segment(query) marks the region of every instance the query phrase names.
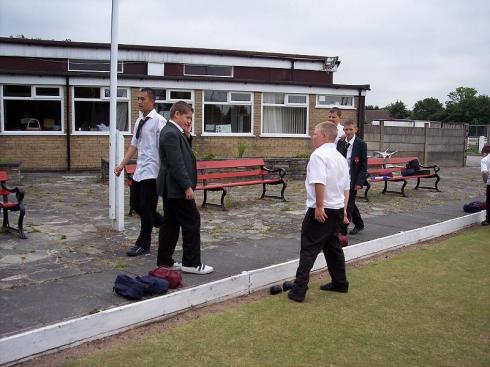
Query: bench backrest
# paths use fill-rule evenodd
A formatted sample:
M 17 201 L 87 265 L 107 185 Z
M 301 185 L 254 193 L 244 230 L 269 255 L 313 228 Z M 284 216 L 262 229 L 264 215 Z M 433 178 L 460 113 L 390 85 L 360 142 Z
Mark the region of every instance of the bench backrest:
M 393 157 L 391 158 L 368 158 L 368 166 L 381 166 L 389 164 L 402 164 L 404 165 L 410 161 L 415 159 L 419 159 L 416 157 Z
M 226 180 L 249 177 L 259 176 L 263 176 L 267 174 L 267 171 L 263 170 L 261 166 L 264 166 L 264 160 L 260 158 L 254 158 L 250 159 L 222 160 L 197 161 L 198 177 L 198 182 L 205 182 L 209 180 L 213 181 L 218 180 Z
M 8 181 L 8 175 L 6 171 L 0 171 L 0 182 L 4 182 Z

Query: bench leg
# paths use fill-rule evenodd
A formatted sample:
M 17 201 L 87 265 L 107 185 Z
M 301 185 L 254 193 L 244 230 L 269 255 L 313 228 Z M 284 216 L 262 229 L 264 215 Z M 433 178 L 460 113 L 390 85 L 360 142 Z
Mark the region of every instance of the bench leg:
M 261 197 L 258 199 L 264 199 L 265 197 L 278 198 L 285 202 L 287 201 L 284 195 L 284 193 L 287 187 L 287 183 L 283 180 L 282 180 L 279 182 L 270 184 L 273 185 L 282 184 L 283 186 L 281 190 L 281 196 L 270 195 L 266 195 L 266 185 L 268 184 L 262 184 L 263 186 L 263 191 Z
M 371 186 L 369 182 L 366 182 L 366 188 L 364 193 L 364 197 L 367 202 L 371 202 L 370 201 L 368 197 L 368 191 L 370 190 Z
M 407 182 L 408 181 L 404 180 L 401 190 L 401 194 L 405 197 L 407 197 L 407 196 L 404 191 L 405 188 L 407 184 Z
M 19 210 L 18 229 L 19 237 L 22 239 L 27 239 L 27 237 L 24 232 L 23 227 L 23 221 L 25 214 L 25 209 L 23 205 L 21 204 L 19 207 L 20 212 Z
M 419 188 L 420 182 L 420 178 L 417 178 L 417 183 L 414 189 L 415 190 L 417 190 Z
M 207 199 L 207 190 L 204 190 L 203 199 L 202 205 L 201 206 L 202 208 L 206 207 Z
M 8 212 L 6 208 L 3 208 L 3 227 L 8 229 L 9 227 Z
M 440 191 L 438 188 L 438 184 L 440 180 L 440 178 L 438 174 L 436 174 L 437 179 L 436 180 L 435 184 L 435 188 L 437 192 L 441 192 Z
M 387 190 L 388 181 L 384 181 L 384 188 L 382 192 L 382 194 L 385 194 Z
M 266 184 L 262 184 L 263 186 L 263 191 L 261 196 L 260 199 L 264 199 L 266 191 Z
M 223 188 L 222 191 L 221 202 L 221 206 L 223 210 L 226 210 L 224 202 L 225 197 L 227 193 L 227 190 Z
M 281 192 L 281 197 L 283 202 L 286 202 L 287 201 L 284 195 L 284 193 L 287 187 L 287 183 L 284 181 L 282 182 L 283 186 Z

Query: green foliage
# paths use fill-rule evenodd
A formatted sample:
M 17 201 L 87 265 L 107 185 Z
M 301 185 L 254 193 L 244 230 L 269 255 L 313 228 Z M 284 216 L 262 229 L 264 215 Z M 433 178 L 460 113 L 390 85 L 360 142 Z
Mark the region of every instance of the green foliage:
M 296 156 L 295 154 L 295 158 L 309 158 L 310 154 L 307 152 L 303 152 L 305 153 L 298 153 Z
M 211 153 L 205 153 L 203 157 L 204 160 L 213 160 L 215 158 L 215 154 Z
M 392 103 L 384 108 L 385 109 L 389 111 L 392 118 L 397 119 L 403 119 L 409 117 L 410 113 L 406 106 L 402 101 L 398 100 L 396 102 Z
M 238 144 L 237 151 L 237 157 L 242 159 L 248 147 L 248 144 L 245 142 L 241 142 Z
M 375 105 L 366 105 L 366 110 L 379 110 L 380 108 L 379 106 Z
M 450 92 L 448 96 L 448 100 L 446 103 L 446 112 L 445 121 L 462 122 L 473 124 L 486 124 L 490 123 L 490 97 L 486 95 L 478 95 L 477 89 L 465 87 L 459 87 L 454 91 Z
M 487 263 L 489 228 L 478 228 L 430 246 L 399 255 L 389 255 L 366 266 L 350 268 L 348 274 L 351 286 L 348 294 L 319 291 L 319 281 L 312 281 L 305 303 L 299 304 L 289 301 L 284 293 L 229 307 L 226 311 L 198 318 L 143 337 L 99 350 L 92 354 L 82 356 L 83 360 L 71 360 L 64 366 L 141 366 L 160 365 L 199 366 L 399 366 L 487 366 L 490 356 L 488 346 L 488 291 L 490 268 Z
M 412 118 L 420 120 L 439 120 L 443 115 L 444 111 L 444 107 L 438 99 L 434 98 L 426 98 L 415 103 L 412 113 Z

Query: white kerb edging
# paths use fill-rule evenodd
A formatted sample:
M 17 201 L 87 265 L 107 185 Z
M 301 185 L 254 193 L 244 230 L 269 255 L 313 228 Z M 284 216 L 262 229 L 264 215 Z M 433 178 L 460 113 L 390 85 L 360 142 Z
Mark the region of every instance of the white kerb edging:
M 292 260 L 284 263 L 246 272 L 220 280 L 175 292 L 170 294 L 110 309 L 94 314 L 32 330 L 0 339 L 0 364 L 12 362 L 39 354 L 51 350 L 117 333 L 128 328 L 183 311 L 193 307 L 216 302 L 223 299 L 245 295 L 286 279 L 290 279 L 294 277 L 298 264 L 298 260 Z M 397 247 L 410 245 L 422 241 L 448 234 L 484 220 L 484 211 L 420 228 L 401 232 L 393 235 L 344 248 L 346 261 L 356 259 Z M 326 266 L 324 258 L 321 254 L 317 259 L 312 270 L 320 270 Z

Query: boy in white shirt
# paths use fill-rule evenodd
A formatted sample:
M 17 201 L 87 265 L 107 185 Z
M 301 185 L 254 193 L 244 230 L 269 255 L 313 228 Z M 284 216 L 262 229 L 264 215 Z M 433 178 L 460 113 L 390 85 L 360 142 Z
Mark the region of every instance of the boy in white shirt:
M 483 182 L 486 183 L 486 218 L 481 224 L 485 226 L 490 224 L 490 153 L 490 147 L 487 143 L 482 149 L 481 153 L 483 157 L 481 161 L 481 173 Z
M 337 107 L 332 107 L 334 108 L 330 109 L 328 115 L 327 120 L 332 123 L 336 125 L 337 129 L 337 135 L 335 140 L 335 144 L 337 144 L 337 142 L 345 137 L 344 127 L 341 123 L 341 118 L 342 114 L 341 110 Z
M 338 239 L 339 228 L 342 223 L 348 223 L 346 210 L 349 196 L 350 183 L 349 170 L 346 159 L 336 150 L 335 139 L 337 135 L 337 128 L 332 122 L 324 122 L 315 126 L 312 142 L 316 150 L 311 154 L 307 169 L 307 176 L 305 182 L 307 193 L 306 205 L 307 209 L 302 225 L 300 259 L 293 287 L 288 294 L 288 298 L 297 302 L 304 301 L 308 287 L 309 274 L 319 253 L 323 250 L 332 282 L 321 286 L 319 289 L 347 293 L 349 285 L 346 277 L 344 253 Z

